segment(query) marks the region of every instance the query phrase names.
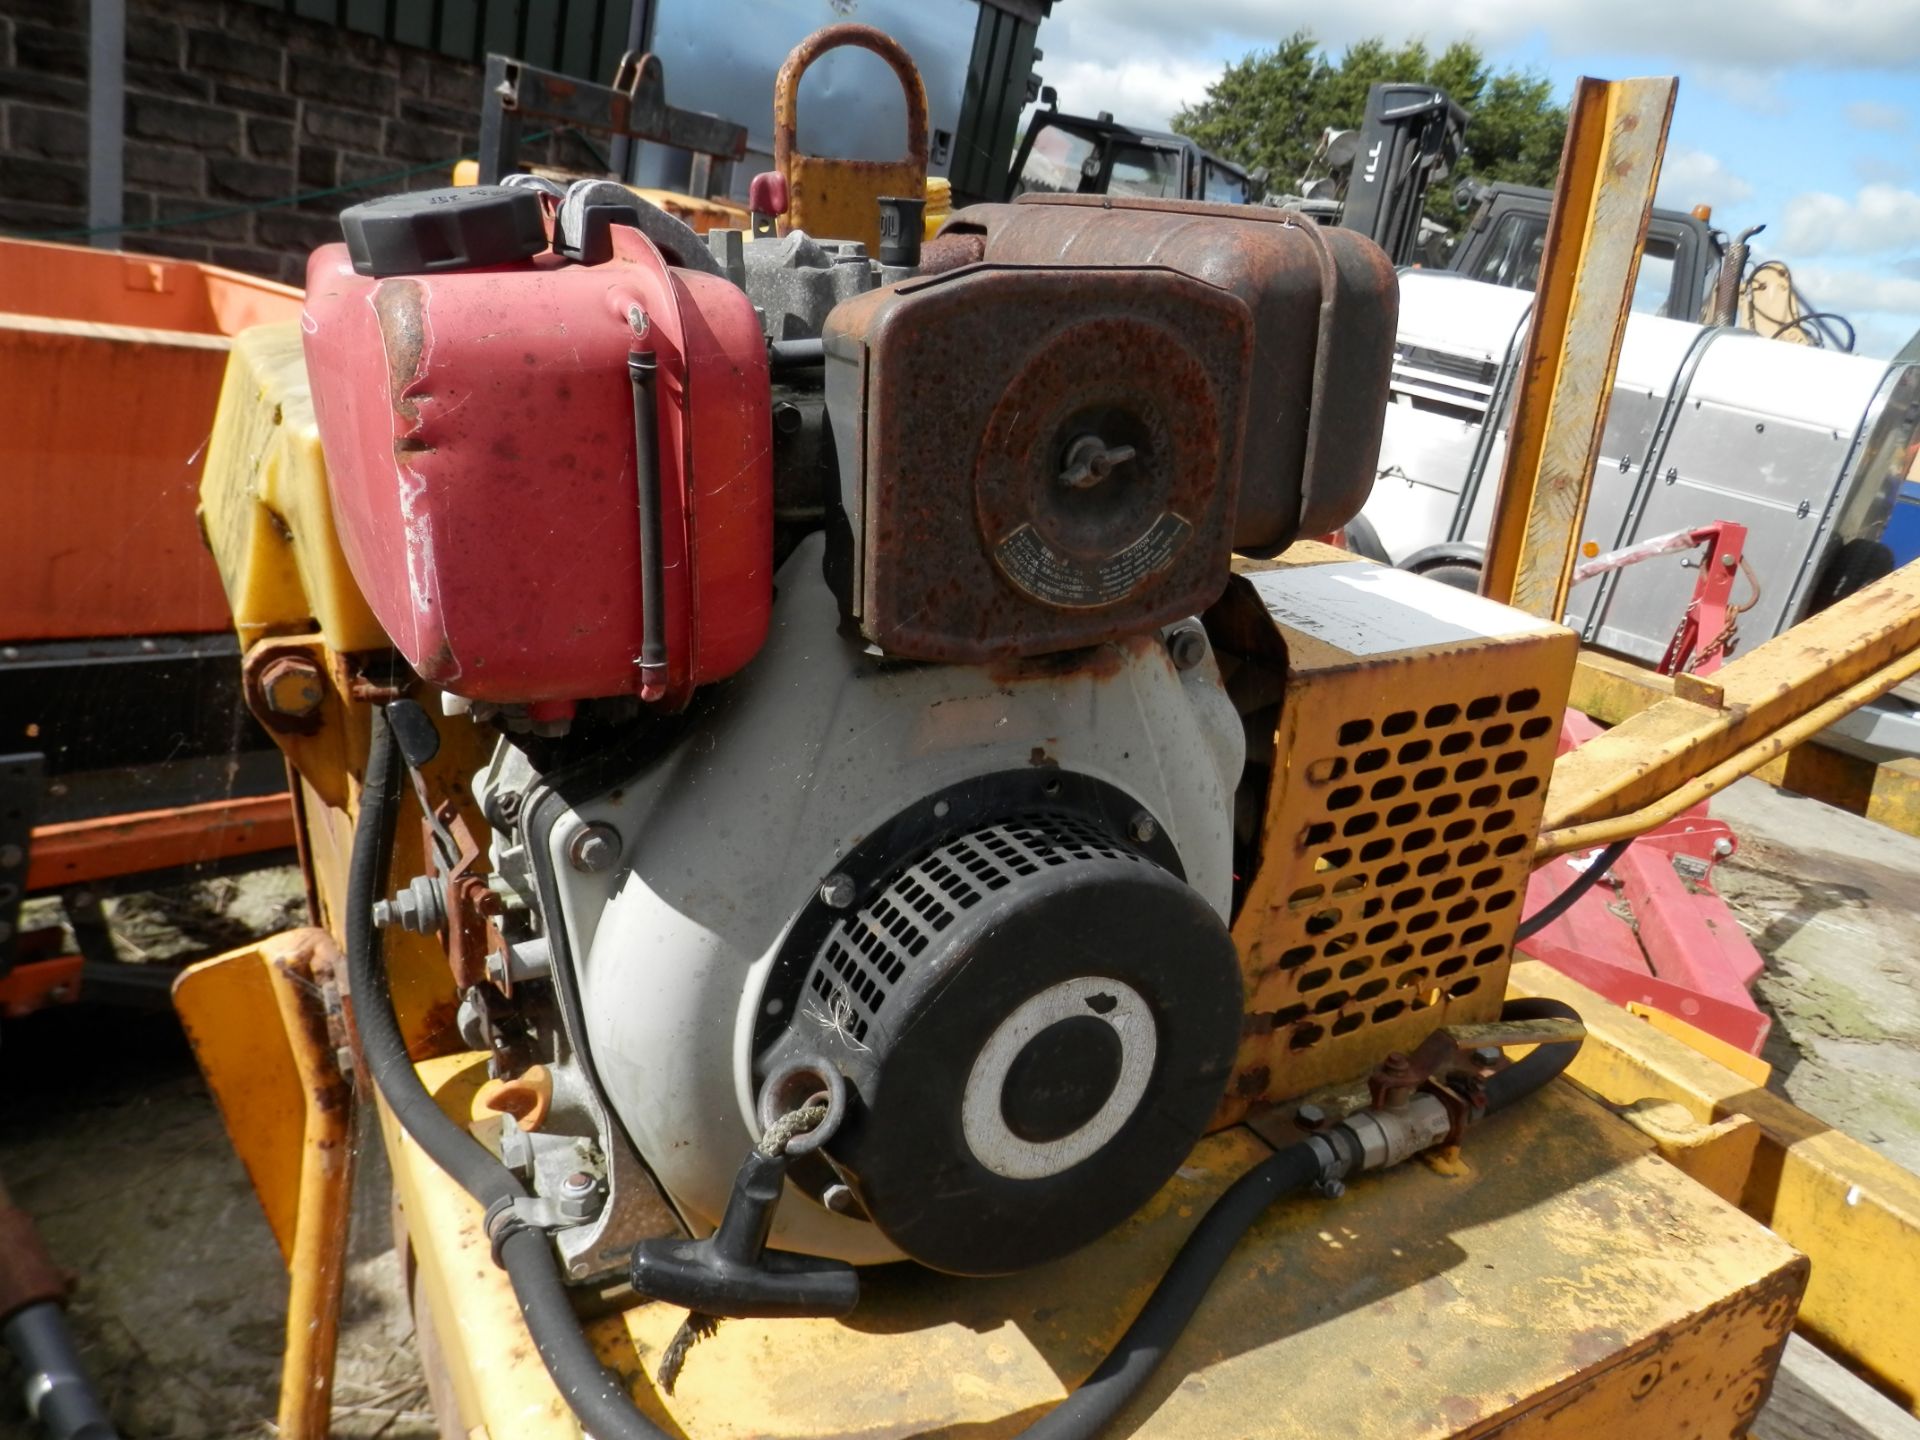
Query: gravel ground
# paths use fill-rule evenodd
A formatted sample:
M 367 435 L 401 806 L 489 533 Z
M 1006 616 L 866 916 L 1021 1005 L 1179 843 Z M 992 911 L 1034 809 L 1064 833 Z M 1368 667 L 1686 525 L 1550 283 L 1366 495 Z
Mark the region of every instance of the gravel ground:
M 199 1440 L 219 1436 L 272 1436 L 284 1323 L 286 1278 L 277 1247 L 171 1012 L 74 1007 L 8 1025 L 0 1041 L 0 1089 L 13 1098 L 0 1135 L 0 1169 L 16 1203 L 33 1215 L 56 1261 L 82 1277 L 69 1314 L 98 1387 L 129 1440 Z M 336 1435 L 398 1439 L 437 1436 L 412 1342 L 412 1323 L 392 1245 L 384 1154 L 364 1112 L 357 1150 L 360 1162 L 336 1401 Z M 110 903 L 121 954 L 135 960 L 185 960 L 305 920 L 297 872 L 271 871 Z M 0 1355 L 0 1437 L 32 1437 L 9 1360 Z
M 171 1016 L 74 1008 L 8 1027 L 0 1042 L 0 1085 L 13 1102 L 0 1133 L 0 1170 L 18 1202 L 36 1216 L 57 1259 L 84 1277 L 71 1314 L 89 1363 L 125 1434 L 135 1440 L 271 1435 L 286 1286 L 279 1255 Z M 1715 801 L 1715 813 L 1742 834 L 1741 852 L 1719 870 L 1720 888 L 1770 962 L 1758 993 L 1777 1019 L 1769 1052 L 1775 1087 L 1814 1114 L 1920 1170 L 1920 842 L 1750 781 Z M 336 1434 L 405 1440 L 435 1436 L 390 1233 L 383 1155 L 365 1117 L 336 1406 Z M 130 959 L 179 959 L 299 921 L 298 879 L 270 871 L 237 887 L 121 900 L 115 918 Z M 0 1440 L 30 1436 L 10 1372 L 0 1399 Z

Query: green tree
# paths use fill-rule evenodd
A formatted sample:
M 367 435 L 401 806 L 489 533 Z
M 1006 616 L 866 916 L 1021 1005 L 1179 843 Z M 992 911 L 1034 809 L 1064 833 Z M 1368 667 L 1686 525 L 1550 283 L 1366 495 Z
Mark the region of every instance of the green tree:
M 1383 80 L 1439 86 L 1470 113 L 1465 154 L 1453 173 L 1453 182 L 1470 177 L 1534 185 L 1553 184 L 1568 119 L 1564 107 L 1554 103 L 1551 82 L 1538 72 L 1510 70 L 1493 73 L 1478 47 L 1460 40 L 1435 55 L 1418 39 L 1394 48 L 1378 37 L 1351 45 L 1336 62 L 1320 49 L 1310 32 L 1300 29 L 1269 51 L 1252 53 L 1227 68 L 1202 101 L 1176 115 L 1172 128 L 1210 150 L 1249 168 L 1266 167 L 1272 188 L 1287 190 L 1308 173 L 1324 129 L 1357 127 L 1362 121 L 1369 86 Z M 1448 182 L 1429 191 L 1427 214 L 1452 226 L 1461 219 Z

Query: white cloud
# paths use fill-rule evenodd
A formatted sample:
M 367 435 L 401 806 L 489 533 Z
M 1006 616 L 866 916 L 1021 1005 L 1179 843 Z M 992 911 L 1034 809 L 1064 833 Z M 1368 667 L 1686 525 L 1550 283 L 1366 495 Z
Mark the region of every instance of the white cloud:
M 1793 107 L 1781 90 L 1782 72 L 1778 69 L 1698 63 L 1689 66 L 1682 77 L 1683 93 L 1696 86 L 1721 96 L 1743 109 L 1765 115 L 1783 115 Z
M 1847 121 L 1855 127 L 1864 130 L 1898 132 L 1905 128 L 1908 118 L 1906 110 L 1899 106 L 1869 101 L 1857 101 L 1846 106 L 1844 112 Z
M 1851 200 L 1825 192 L 1806 192 L 1790 200 L 1784 209 L 1779 244 L 1792 256 L 1807 256 L 1833 252 L 1865 254 L 1920 246 L 1920 192 L 1882 183 L 1863 186 Z
M 1269 0 L 1191 0 L 1172 11 L 1160 0 L 1072 0 L 1049 23 L 1049 34 L 1067 28 L 1076 39 L 1102 29 L 1111 33 L 1110 43 L 1083 57 L 1110 61 L 1195 48 L 1224 39 L 1251 48 L 1268 45 L 1302 24 L 1335 50 L 1356 39 L 1379 34 L 1393 40 L 1422 35 L 1434 46 L 1469 37 L 1489 50 L 1500 50 L 1541 34 L 1557 54 L 1651 55 L 1690 61 L 1725 71 L 1815 66 L 1892 70 L 1920 67 L 1920 0 L 1751 0 L 1735 14 L 1723 6 L 1656 0 L 1465 0 L 1438 9 L 1427 0 L 1358 0 L 1314 10 L 1290 9 Z
M 1895 183 L 1905 181 L 1913 175 L 1913 167 L 1906 163 L 1878 155 L 1859 155 L 1852 159 L 1851 166 L 1856 177 L 1866 183 Z
M 1686 210 L 1704 202 L 1718 209 L 1749 199 L 1753 193 L 1753 185 L 1743 177 L 1729 172 L 1718 157 L 1710 153 L 1682 146 L 1668 146 L 1662 165 L 1656 204 Z
M 1175 111 L 1204 98 L 1207 88 L 1222 72 L 1217 63 L 1170 58 L 1150 59 L 1138 58 L 1112 63 L 1063 56 L 1059 61 L 1049 57 L 1040 67 L 1045 83 L 1057 89 L 1059 108 L 1067 113 L 1091 115 L 1103 110 L 1112 112 L 1120 122 L 1148 129 L 1166 129 Z
M 1796 263 L 1792 268 L 1794 283 L 1807 302 L 1822 310 L 1851 311 L 1913 312 L 1915 318 L 1909 328 L 1920 326 L 1920 280 L 1887 270 Z
M 1856 328 L 1856 353 L 1889 359 L 1920 331 L 1920 277 L 1898 273 L 1900 268 L 1866 269 L 1813 263 L 1792 266 L 1794 284 L 1808 308 L 1842 315 Z

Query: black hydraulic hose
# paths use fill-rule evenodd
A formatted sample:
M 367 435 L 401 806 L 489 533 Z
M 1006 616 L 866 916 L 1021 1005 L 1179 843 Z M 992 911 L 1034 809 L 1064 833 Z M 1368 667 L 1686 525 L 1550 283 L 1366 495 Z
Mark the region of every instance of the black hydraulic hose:
M 1581 1047 L 1579 1042 L 1541 1044 L 1521 1060 L 1487 1078 L 1484 1083 L 1485 1114 L 1490 1115 L 1537 1091 L 1564 1072 L 1576 1057 Z M 1563 1002 L 1542 997 L 1516 999 L 1507 1002 L 1502 1011 L 1502 1021 L 1553 1019 L 1580 1021 L 1578 1012 Z
M 1625 852 L 1634 837 L 1628 837 L 1609 845 L 1594 858 L 1566 889 L 1521 922 L 1515 933 L 1515 942 L 1529 938 L 1561 917 L 1604 877 Z
M 352 1015 L 366 1068 L 403 1129 L 495 1222 L 495 1211 L 528 1194 L 521 1182 L 435 1103 L 412 1064 L 393 1007 L 380 930 L 372 921 L 373 905 L 383 894 L 391 858 L 402 776 L 398 747 L 383 710 L 376 708 L 349 873 L 346 932 Z M 554 1383 L 596 1440 L 665 1440 L 666 1435 L 633 1405 L 622 1384 L 598 1361 L 569 1302 L 546 1234 L 509 1223 L 501 1230 L 496 1253 L 511 1282 L 529 1331 Z
M 397 747 L 383 713 L 377 708 L 349 875 L 347 942 L 353 1018 L 368 1070 L 403 1130 L 490 1214 L 528 1193 L 517 1178 L 436 1105 L 410 1062 L 394 1011 L 371 907 L 383 888 L 391 855 L 400 785 Z M 1360 1141 L 1341 1126 L 1325 1135 L 1284 1148 L 1242 1176 L 1211 1205 L 1113 1351 L 1075 1392 L 1021 1434 L 1024 1440 L 1092 1440 L 1104 1431 L 1162 1363 L 1244 1234 L 1275 1202 L 1306 1187 L 1323 1173 L 1329 1146 L 1341 1155 L 1343 1172 L 1360 1161 Z M 666 1434 L 638 1409 L 624 1383 L 599 1361 L 569 1300 L 549 1239 L 542 1231 L 509 1223 L 498 1232 L 495 1255 L 510 1279 L 522 1316 L 549 1375 L 588 1433 L 600 1440 L 665 1440 Z M 1576 1045 L 1543 1045 L 1527 1058 L 1486 1081 L 1488 1114 L 1514 1102 L 1557 1076 L 1572 1059 Z M 1570 1008 L 1552 1000 L 1522 1000 L 1508 1004 L 1502 1018 L 1579 1018 Z
M 397 745 L 383 709 L 374 708 L 369 753 L 349 869 L 346 926 L 346 946 L 352 1013 L 367 1070 L 400 1124 L 428 1155 L 477 1201 L 488 1206 L 525 1195 L 525 1188 L 490 1153 L 442 1112 L 421 1081 L 408 1054 L 393 1007 L 380 930 L 372 920 L 373 905 L 383 896 L 391 859 L 402 770 Z
M 28 1409 L 52 1440 L 118 1440 L 118 1433 L 91 1387 L 60 1305 L 53 1301 L 41 1301 L 21 1307 L 0 1324 L 0 1337 L 16 1357 L 25 1376 Z
M 1137 1317 L 1092 1375 L 1050 1412 L 1021 1433 L 1022 1440 L 1085 1440 L 1100 1435 L 1142 1388 L 1184 1330 L 1224 1264 L 1246 1232 L 1275 1202 L 1307 1187 L 1319 1177 L 1324 1161 L 1311 1142 L 1300 1142 L 1274 1154 L 1241 1177 L 1214 1202 L 1185 1243 Z

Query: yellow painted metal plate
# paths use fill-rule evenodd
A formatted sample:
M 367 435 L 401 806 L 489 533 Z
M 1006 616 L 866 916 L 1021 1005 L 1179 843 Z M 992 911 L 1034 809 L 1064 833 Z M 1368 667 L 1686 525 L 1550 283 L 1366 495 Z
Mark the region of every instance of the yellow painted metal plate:
M 1801 1319 L 1805 1332 L 1920 1415 L 1920 1327 L 1914 1297 L 1920 1284 L 1920 1177 L 1597 995 L 1536 960 L 1514 966 L 1514 993 L 1561 998 L 1582 1011 L 1590 1036 L 1570 1074 L 1611 1104 L 1628 1106 L 1649 1100 L 1674 1100 L 1705 1126 L 1734 1115 L 1752 1118 L 1761 1132 L 1740 1193 L 1741 1207 L 1811 1258 L 1812 1274 Z
M 201 514 L 244 648 L 267 636 L 305 632 L 317 626 L 332 651 L 345 652 L 384 648 L 388 642 L 347 567 L 336 537 L 326 473 L 306 372 L 298 321 L 249 329 L 234 339 L 201 485 Z
M 295 930 L 187 967 L 175 981 L 172 998 L 189 1042 L 285 1258 L 292 1254 L 301 1175 L 306 1109 L 304 1087 L 286 1037 L 268 966 L 283 949 L 296 949 L 317 932 Z
M 1734 1437 L 1761 1403 L 1805 1280 L 1805 1262 L 1781 1241 L 1653 1155 L 1650 1142 L 1564 1084 L 1470 1135 L 1465 1176 L 1449 1179 L 1417 1164 L 1355 1182 L 1338 1203 L 1306 1197 L 1277 1206 L 1242 1245 L 1182 1340 L 1113 1433 L 1160 1437 L 1436 1437 L 1474 1434 Z M 693 1440 L 745 1436 L 1014 1435 L 1082 1380 L 1131 1318 L 1211 1199 L 1267 1150 L 1238 1127 L 1210 1137 L 1148 1208 L 1103 1241 L 1055 1265 L 999 1280 L 954 1280 L 904 1265 L 866 1273 L 863 1303 L 846 1321 L 732 1321 L 694 1348 L 674 1397 L 659 1397 L 648 1379 L 682 1314 L 646 1304 L 599 1319 L 592 1332 L 603 1356 L 631 1381 L 643 1407 Z M 525 1440 L 578 1434 L 528 1344 L 507 1284 L 488 1259 L 475 1208 L 388 1123 L 398 1189 L 466 1430 Z M 485 1071 L 473 1056 L 426 1062 L 422 1075 L 454 1114 L 464 1113 Z

